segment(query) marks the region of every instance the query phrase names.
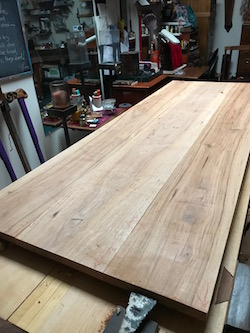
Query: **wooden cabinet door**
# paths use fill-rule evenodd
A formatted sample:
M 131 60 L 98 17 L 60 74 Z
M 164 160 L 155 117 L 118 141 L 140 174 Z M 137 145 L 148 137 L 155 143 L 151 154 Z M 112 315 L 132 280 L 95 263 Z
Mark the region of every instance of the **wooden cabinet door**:
M 201 57 L 204 64 L 206 63 L 207 46 L 209 30 L 210 30 L 210 0 L 199 1 L 195 0 L 186 0 L 185 3 L 186 4 L 190 5 L 195 13 L 197 20 L 198 25 L 199 27 L 198 44 L 200 51 Z
M 239 53 L 238 62 L 237 73 L 237 77 L 242 76 L 249 76 L 250 74 L 250 51 L 240 51 Z M 241 42 L 240 45 L 250 45 L 250 22 L 245 22 L 242 26 Z

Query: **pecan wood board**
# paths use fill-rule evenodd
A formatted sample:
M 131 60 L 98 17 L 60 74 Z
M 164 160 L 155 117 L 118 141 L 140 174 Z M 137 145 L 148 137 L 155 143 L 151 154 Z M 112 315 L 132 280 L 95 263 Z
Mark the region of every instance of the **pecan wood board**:
M 139 290 L 156 298 L 162 302 L 204 320 L 208 312 L 249 155 L 250 139 L 250 111 L 249 86 L 245 83 L 177 82 L 172 82 L 127 111 L 120 116 L 20 179 L 0 192 L 0 233 L 2 237 L 61 261 L 99 278 L 126 288 Z

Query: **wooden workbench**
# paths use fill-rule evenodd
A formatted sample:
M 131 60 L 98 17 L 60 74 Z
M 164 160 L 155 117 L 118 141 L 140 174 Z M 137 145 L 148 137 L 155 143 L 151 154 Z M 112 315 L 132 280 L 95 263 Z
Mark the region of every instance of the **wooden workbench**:
M 118 304 L 126 306 L 129 295 L 127 291 L 114 287 L 45 258 L 15 246 L 10 246 L 0 253 L 0 274 L 1 278 L 0 291 L 0 317 L 29 332 L 42 333 L 67 333 L 72 332 L 87 333 L 102 333 L 112 313 Z M 160 333 L 222 333 L 231 295 L 232 285 L 228 285 L 226 277 L 222 278 L 225 268 L 233 277 L 235 273 L 237 260 L 249 197 L 250 181 L 250 168 L 248 166 L 238 203 L 223 260 L 217 285 L 208 319 L 207 324 L 201 322 L 171 309 L 158 305 L 150 317 L 160 324 Z
M 129 103 L 132 105 L 136 104 L 174 79 L 189 80 L 197 80 L 208 70 L 208 66 L 195 67 L 193 66 L 188 66 L 176 74 L 158 74 L 153 78 L 148 81 L 138 82 L 132 85 L 118 84 L 113 83 L 113 93 L 112 97 L 116 99 L 117 103 L 116 104 L 117 106 L 122 103 Z M 70 87 L 81 87 L 81 83 L 75 78 L 67 81 Z M 92 87 L 92 92 L 91 91 L 91 86 L 86 85 L 86 87 L 90 93 L 90 96 L 92 93 L 96 87 Z
M 119 104 L 122 103 L 129 103 L 134 105 L 142 100 L 168 83 L 173 79 L 184 80 L 197 80 L 208 70 L 208 66 L 195 67 L 191 66 L 188 66 L 183 69 L 175 74 L 161 74 L 157 76 L 151 80 L 147 82 L 139 82 L 135 84 L 131 85 L 121 85 L 113 84 L 113 97 L 117 100 Z
M 250 129 L 250 105 L 248 99 L 248 84 L 238 83 L 172 82 L 108 124 L 0 192 L 0 231 L 3 238 L 67 264 L 92 276 L 128 290 L 135 289 L 154 296 L 160 302 L 206 321 L 212 300 L 219 271 L 249 155 Z M 222 272 L 232 284 L 233 275 L 228 268 Z M 241 236 L 243 224 L 238 231 Z
M 209 68 L 208 66 L 199 66 L 195 67 L 189 66 L 187 66 L 179 71 L 178 71 L 174 74 L 167 74 L 169 79 L 191 80 L 199 80 Z

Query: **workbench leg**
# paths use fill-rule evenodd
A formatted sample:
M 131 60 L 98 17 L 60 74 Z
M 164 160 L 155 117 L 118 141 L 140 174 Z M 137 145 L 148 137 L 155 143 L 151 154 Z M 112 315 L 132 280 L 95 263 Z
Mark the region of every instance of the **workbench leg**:
M 63 117 L 62 120 L 64 131 L 66 142 L 67 147 L 69 147 L 71 145 L 70 140 L 69 134 L 68 131 L 67 122 L 65 117 Z
M 10 162 L 6 152 L 2 143 L 0 139 L 0 157 L 3 161 L 7 169 L 12 181 L 18 180 L 17 179 L 17 178 L 14 171 L 12 166 Z
M 10 114 L 10 108 L 6 101 L 5 100 L 1 106 L 1 109 L 6 123 L 9 130 L 14 143 L 21 161 L 25 171 L 27 173 L 32 170 L 29 164 L 29 163 L 23 148 L 17 132 L 11 117 Z
M 34 128 L 30 117 L 28 112 L 24 98 L 19 98 L 18 101 L 25 119 L 26 123 L 28 128 L 37 152 L 40 162 L 43 163 L 45 162 L 42 152 L 40 148 L 39 142 Z

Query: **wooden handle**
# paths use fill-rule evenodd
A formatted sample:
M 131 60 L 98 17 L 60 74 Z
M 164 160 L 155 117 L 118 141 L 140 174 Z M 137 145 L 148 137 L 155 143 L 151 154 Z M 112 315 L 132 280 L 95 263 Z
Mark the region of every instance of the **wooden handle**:
M 225 0 L 225 28 L 228 33 L 232 27 L 232 18 L 234 7 L 234 0 Z
M 13 100 L 21 98 L 27 98 L 28 96 L 26 92 L 24 92 L 26 91 L 20 88 L 15 91 L 13 91 L 2 94 L 9 104 L 10 103 L 13 101 Z M 1 102 L 1 96 L 0 98 L 0 104 Z

